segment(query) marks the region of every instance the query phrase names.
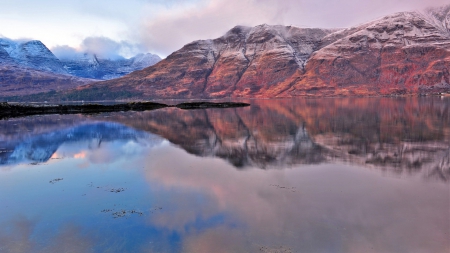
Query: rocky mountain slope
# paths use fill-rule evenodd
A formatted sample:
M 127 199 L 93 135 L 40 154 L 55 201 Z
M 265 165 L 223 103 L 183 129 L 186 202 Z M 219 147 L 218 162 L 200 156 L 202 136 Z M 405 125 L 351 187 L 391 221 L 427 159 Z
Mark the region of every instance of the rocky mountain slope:
M 146 54 L 139 54 L 129 59 L 122 58 L 120 59 L 102 59 L 93 54 L 84 53 L 74 58 L 61 58 L 62 64 L 69 74 L 80 77 L 87 78 L 107 80 L 120 77 L 130 73 L 153 65 L 160 61 L 162 59 L 157 55 L 148 53 Z
M 343 38 L 331 43 L 313 54 L 303 72 L 298 72 L 291 88 L 279 96 L 318 95 L 378 95 L 401 94 L 417 94 L 450 91 L 449 77 L 448 73 L 450 64 L 450 33 L 437 18 L 432 18 L 434 12 L 429 11 L 427 15 L 416 12 L 410 12 L 398 13 L 360 26 L 355 29 L 340 31 L 325 38 L 332 40 L 342 34 L 346 34 Z
M 311 29 L 291 27 L 262 25 L 251 28 L 239 26 L 232 29 L 225 35 L 217 39 L 197 41 L 190 43 L 153 66 L 118 79 L 92 84 L 70 93 L 73 96 L 79 94 L 96 94 L 105 89 L 115 92 L 114 98 L 120 98 L 119 91 L 126 91 L 128 97 L 137 98 L 199 98 L 323 96 L 392 95 L 437 93 L 450 91 L 449 76 L 450 54 L 449 5 L 421 12 L 404 12 L 391 15 L 359 26 L 341 30 Z
M 57 57 L 40 41 L 35 40 L 23 42 L 18 42 L 3 38 L 0 38 L 0 47 L 6 51 L 12 60 L 18 65 L 39 70 L 50 72 L 58 74 L 68 74 L 63 65 Z
M 125 77 L 88 86 L 84 89 L 108 87 L 113 90 L 127 90 L 146 97 L 161 98 L 219 97 L 238 96 L 271 96 L 287 88 L 283 83 L 299 69 L 303 68 L 310 54 L 321 47 L 321 39 L 333 30 L 262 25 L 253 28 L 249 27 L 238 26 L 232 29 L 224 36 L 214 40 L 196 41 L 185 46 L 154 66 L 133 73 Z
M 9 96 L 21 96 L 52 91 L 55 92 L 65 91 L 71 89 L 90 83 L 94 82 L 94 80 L 75 77 L 70 75 L 56 74 L 49 72 L 43 71 L 16 65 L 18 64 L 2 64 L 0 59 L 0 97 Z
M 85 84 L 93 82 L 94 80 L 75 77 L 70 75 L 59 60 L 42 42 L 38 41 L 17 42 L 4 38 L 0 38 L 0 96 L 20 96 L 51 91 L 56 92 L 63 91 L 75 88 Z
M 107 79 L 116 78 L 127 74 L 133 71 L 147 67 L 161 60 L 158 55 L 148 54 L 141 54 L 129 59 L 120 59 L 114 60 L 104 59 L 100 59 L 93 55 L 85 54 L 78 58 L 74 59 L 66 59 L 60 60 L 40 41 L 35 40 L 18 42 L 5 38 L 0 38 L 0 96 L 7 100 L 12 96 L 24 96 L 37 93 L 51 92 L 47 98 L 51 98 L 53 93 L 73 89 L 85 84 L 95 82 L 93 79 Z
M 2 47 L 0 47 L 0 64 L 11 63 L 15 62 L 14 61 L 9 55 L 7 51 Z
M 5 38 L 0 38 L 0 63 L 4 62 L 15 63 L 16 65 L 57 74 L 68 74 L 79 77 L 86 78 L 106 80 L 116 78 L 144 68 L 153 65 L 162 59 L 158 56 L 150 53 L 144 54 L 139 54 L 129 59 L 122 58 L 114 59 L 105 59 L 97 57 L 95 54 L 87 53 L 82 53 L 73 57 L 62 57 L 58 58 L 40 41 L 36 40 L 20 42 L 15 41 Z

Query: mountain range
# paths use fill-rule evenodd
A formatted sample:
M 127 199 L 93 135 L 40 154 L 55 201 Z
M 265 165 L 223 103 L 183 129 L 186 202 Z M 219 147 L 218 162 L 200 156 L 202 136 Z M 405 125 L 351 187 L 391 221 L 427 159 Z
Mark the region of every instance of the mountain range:
M 77 56 L 70 58 L 67 57 L 59 59 L 40 41 L 36 40 L 26 41 L 15 41 L 5 38 L 0 38 L 0 90 L 2 95 L 24 95 L 42 92 L 66 90 L 99 80 L 105 80 L 119 77 L 140 69 L 150 66 L 161 60 L 159 56 L 150 53 L 144 54 L 139 54 L 129 59 L 122 58 L 114 59 L 106 59 L 98 57 L 94 54 L 85 53 L 81 53 Z
M 413 12 L 400 12 L 354 27 L 343 29 L 300 28 L 291 26 L 271 25 L 261 25 L 254 27 L 236 26 L 218 39 L 193 41 L 154 65 L 115 79 L 87 84 L 65 92 L 55 92 L 15 99 L 41 100 L 53 97 L 65 100 L 135 99 L 177 98 L 181 99 L 202 98 L 227 98 L 232 97 L 261 98 L 308 96 L 372 96 L 432 94 L 450 91 L 449 69 L 450 63 L 450 5 Z
M 82 53 L 75 57 L 71 58 L 61 58 L 60 61 L 69 74 L 80 77 L 104 80 L 114 79 L 125 75 L 137 70 L 140 70 L 146 67 L 153 65 L 162 59 L 157 55 L 149 53 L 143 54 L 142 53 L 128 59 L 124 58 L 112 59 L 101 58 L 94 54 L 90 53 Z
M 218 39 L 193 41 L 157 64 L 117 79 L 90 84 L 61 95 L 72 99 L 91 98 L 113 98 L 144 99 L 169 98 L 287 97 L 306 96 L 362 96 L 407 95 L 450 92 L 449 76 L 450 54 L 450 34 L 449 29 L 450 5 L 419 12 L 399 12 L 355 27 L 344 29 L 318 29 L 263 25 L 252 27 L 237 26 Z

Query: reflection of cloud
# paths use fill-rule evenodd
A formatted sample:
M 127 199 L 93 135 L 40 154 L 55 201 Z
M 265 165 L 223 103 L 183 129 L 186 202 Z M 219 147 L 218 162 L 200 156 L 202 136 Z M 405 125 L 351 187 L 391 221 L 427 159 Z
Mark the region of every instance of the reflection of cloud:
M 2 230 L 0 230 L 0 252 L 16 253 L 29 253 L 60 252 L 93 252 L 93 246 L 95 245 L 92 239 L 81 231 L 78 227 L 71 225 L 67 225 L 59 229 L 58 228 L 58 233 L 47 240 L 39 240 L 39 238 L 46 238 L 43 234 L 35 235 L 37 222 L 23 217 L 19 217 L 8 224 L 2 224 Z M 4 229 L 10 229 L 6 234 Z
M 294 252 L 359 252 L 364 249 L 373 249 L 373 252 L 405 252 L 416 251 L 447 252 L 450 248 L 446 236 L 448 232 L 448 186 L 444 184 L 427 184 L 413 180 L 403 180 L 381 177 L 378 173 L 352 167 L 332 165 L 305 166 L 289 170 L 276 170 L 266 171 L 254 169 L 239 171 L 219 159 L 193 157 L 182 151 L 171 148 L 161 148 L 154 151 L 147 159 L 146 177 L 150 184 L 160 184 L 174 193 L 164 202 L 164 213 L 151 215 L 151 223 L 188 234 L 184 245 L 193 252 L 216 252 L 210 249 L 219 249 L 233 238 L 242 237 L 242 240 L 236 241 L 231 251 L 244 247 L 268 246 L 268 247 L 284 246 L 292 248 Z M 206 220 L 220 213 L 225 214 L 223 224 L 194 232 L 188 227 L 199 219 Z M 229 235 L 224 239 L 219 235 Z M 199 203 L 198 198 L 204 199 Z M 244 244 L 252 241 L 251 245 Z
M 51 48 L 52 53 L 58 58 L 61 59 L 75 59 L 81 56 L 82 54 L 82 52 L 72 47 L 65 45 L 61 46 L 56 46 Z

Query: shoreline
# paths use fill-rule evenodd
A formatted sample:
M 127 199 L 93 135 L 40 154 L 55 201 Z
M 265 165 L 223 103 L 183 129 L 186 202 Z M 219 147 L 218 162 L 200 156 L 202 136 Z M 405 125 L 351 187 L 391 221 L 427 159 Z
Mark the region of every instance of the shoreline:
M 0 102 L 0 120 L 11 118 L 36 115 L 57 114 L 88 114 L 109 112 L 132 111 L 147 111 L 165 108 L 177 108 L 186 110 L 216 108 L 227 108 L 246 107 L 251 105 L 247 103 L 224 102 L 220 103 L 204 102 L 194 102 L 182 103 L 174 105 L 169 105 L 161 103 L 151 102 L 133 102 L 109 105 L 105 105 L 89 103 L 88 104 L 76 105 L 49 104 L 37 105 L 11 104 L 7 102 Z

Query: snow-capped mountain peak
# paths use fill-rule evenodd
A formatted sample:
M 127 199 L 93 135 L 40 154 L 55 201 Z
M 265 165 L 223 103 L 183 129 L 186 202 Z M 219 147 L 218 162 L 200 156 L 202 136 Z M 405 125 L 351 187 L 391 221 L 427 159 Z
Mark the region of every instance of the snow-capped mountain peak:
M 158 56 L 150 53 L 144 54 L 139 54 L 129 59 L 121 58 L 112 59 L 100 58 L 96 54 L 88 53 L 81 53 L 73 57 L 69 57 L 61 58 L 61 61 L 68 72 L 75 76 L 88 78 L 108 80 L 110 79 L 117 78 L 130 73 L 153 65 L 162 59 Z
M 35 69 L 60 74 L 67 74 L 67 72 L 64 68 L 62 64 L 59 60 L 41 41 L 35 40 L 23 42 L 19 42 L 11 40 L 4 38 L 0 38 L 0 47 L 5 51 L 6 51 L 16 64 L 17 64 Z
M 148 53 L 139 54 L 129 59 L 118 57 L 112 59 L 104 58 L 90 52 L 78 52 L 71 55 L 61 55 L 59 59 L 39 40 L 23 41 L 16 41 L 6 38 L 0 38 L 0 63 L 6 63 L 43 71 L 59 74 L 68 74 L 79 77 L 106 80 L 116 78 L 153 65 L 161 60 L 159 56 Z

